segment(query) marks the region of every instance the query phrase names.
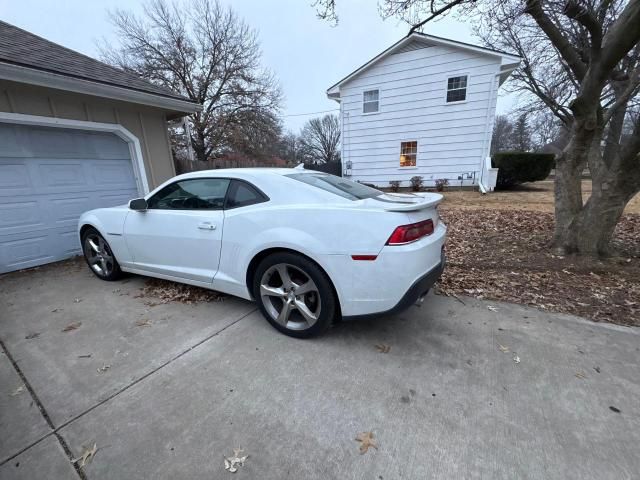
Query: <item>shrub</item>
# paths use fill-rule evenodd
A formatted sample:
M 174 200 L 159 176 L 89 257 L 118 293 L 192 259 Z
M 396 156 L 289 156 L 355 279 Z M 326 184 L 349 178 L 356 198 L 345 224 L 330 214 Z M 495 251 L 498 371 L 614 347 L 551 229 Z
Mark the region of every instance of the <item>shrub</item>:
M 410 180 L 412 191 L 418 192 L 422 190 L 423 182 L 423 177 L 421 176 L 412 176 Z
M 435 186 L 437 191 L 440 192 L 444 191 L 446 186 L 450 185 L 448 179 L 436 179 L 435 182 Z
M 498 188 L 508 188 L 526 182 L 540 181 L 546 179 L 554 165 L 555 156 L 552 154 L 520 152 L 501 152 L 493 155 L 492 160 L 492 167 L 499 168 L 496 186 Z
M 390 186 L 390 190 L 393 192 L 398 192 L 400 187 L 400 184 L 401 182 L 397 180 L 394 180 L 389 182 Z

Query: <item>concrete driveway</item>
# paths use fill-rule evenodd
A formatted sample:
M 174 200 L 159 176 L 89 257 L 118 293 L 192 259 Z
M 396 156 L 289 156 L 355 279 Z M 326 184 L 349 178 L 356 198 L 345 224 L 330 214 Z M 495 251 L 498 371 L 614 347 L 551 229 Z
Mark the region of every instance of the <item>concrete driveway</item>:
M 632 479 L 640 472 L 640 341 L 638 330 L 590 323 L 572 317 L 553 315 L 514 305 L 430 296 L 423 306 L 388 319 L 338 325 L 322 338 L 304 341 L 281 336 L 262 319 L 252 303 L 230 298 L 215 303 L 146 305 L 148 298 L 136 298 L 145 279 L 134 277 L 115 283 L 100 282 L 79 261 L 73 261 L 0 277 L 0 386 L 0 479 L 132 479 L 157 478 L 364 479 L 435 478 Z M 240 446 L 250 457 L 234 476 L 223 469 L 223 459 Z M 99 449 L 91 463 L 79 470 L 69 462 L 95 443 Z M 360 455 L 355 436 L 371 430 L 378 448 Z M 385 354 L 376 345 L 391 347 Z M 72 323 L 78 328 L 63 332 Z

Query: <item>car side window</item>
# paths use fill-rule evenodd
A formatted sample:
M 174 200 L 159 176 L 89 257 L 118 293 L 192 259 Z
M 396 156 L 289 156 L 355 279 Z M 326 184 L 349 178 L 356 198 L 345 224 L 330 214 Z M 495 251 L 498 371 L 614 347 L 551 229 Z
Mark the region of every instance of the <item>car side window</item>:
M 192 179 L 175 182 L 165 187 L 157 193 L 147 200 L 148 209 L 181 210 L 218 210 L 223 209 L 228 187 L 230 183 L 229 179 L 200 178 L 202 179 Z
M 248 183 L 242 181 L 234 180 L 229 188 L 225 206 L 225 209 L 237 208 L 255 204 L 267 201 L 268 199 L 263 193 Z

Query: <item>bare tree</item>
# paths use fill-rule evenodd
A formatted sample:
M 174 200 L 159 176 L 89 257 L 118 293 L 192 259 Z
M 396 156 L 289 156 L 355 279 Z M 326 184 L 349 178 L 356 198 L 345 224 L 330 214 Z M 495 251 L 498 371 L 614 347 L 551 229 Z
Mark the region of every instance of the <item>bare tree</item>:
M 517 151 L 524 152 L 528 152 L 531 148 L 531 132 L 528 124 L 527 117 L 527 113 L 523 113 L 518 116 L 514 125 L 513 132 L 513 148 Z
M 340 160 L 340 153 L 339 149 L 340 139 L 340 127 L 337 115 L 326 115 L 321 118 L 320 117 L 309 120 L 304 126 L 301 133 L 300 138 L 302 149 L 305 155 L 317 162 L 327 163 Z
M 612 235 L 626 204 L 640 189 L 640 122 L 638 118 L 631 119 L 631 135 L 623 136 L 623 127 L 630 117 L 628 111 L 637 101 L 640 85 L 640 0 L 383 0 L 381 11 L 384 16 L 397 16 L 411 24 L 411 31 L 421 28 L 427 21 L 455 11 L 459 15 L 478 18 L 478 30 L 487 46 L 512 50 L 522 57 L 522 68 L 513 74 L 516 88 L 531 94 L 535 106 L 547 108 L 561 121 L 568 134 L 568 141 L 556 160 L 554 245 L 559 253 L 608 254 Z M 582 198 L 581 173 L 588 164 L 592 177 L 592 194 L 585 203 Z M 319 0 L 316 6 L 327 19 L 335 5 L 330 0 Z
M 121 41 L 120 45 L 102 45 L 102 56 L 105 61 L 134 73 L 157 84 L 170 88 L 203 105 L 203 110 L 190 116 L 191 132 L 190 142 L 198 160 L 204 160 L 228 148 L 241 123 L 250 118 L 254 122 L 261 122 L 277 113 L 281 99 L 280 89 L 272 75 L 260 67 L 261 54 L 256 33 L 229 8 L 224 8 L 215 0 L 189 0 L 184 2 L 159 0 L 149 0 L 144 6 L 144 12 L 141 18 L 128 11 L 116 10 L 109 15 Z
M 531 124 L 532 128 L 532 148 L 537 151 L 542 151 L 545 147 L 553 142 L 557 141 L 559 137 L 563 134 L 563 128 L 561 128 L 561 122 L 548 110 L 546 109 L 538 112 L 534 112 Z
M 498 115 L 495 120 L 492 137 L 491 148 L 491 154 L 511 150 L 513 143 L 513 125 L 507 115 Z

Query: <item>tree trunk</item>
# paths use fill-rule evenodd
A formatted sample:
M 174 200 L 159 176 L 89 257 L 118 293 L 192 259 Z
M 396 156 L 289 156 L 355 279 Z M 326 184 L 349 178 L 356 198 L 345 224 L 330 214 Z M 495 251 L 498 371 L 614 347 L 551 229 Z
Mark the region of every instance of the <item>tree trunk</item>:
M 577 250 L 580 254 L 594 256 L 605 256 L 610 254 L 610 243 L 616 226 L 620 219 L 626 205 L 634 195 L 622 185 L 618 185 L 615 178 L 611 178 L 593 178 L 592 183 L 592 194 L 575 221 L 575 227 L 577 243 Z M 622 175 L 619 171 L 617 176 Z
M 626 205 L 640 189 L 640 181 L 632 168 L 624 162 L 621 147 L 617 145 L 601 147 L 603 128 L 573 130 L 571 141 L 557 162 L 555 188 L 555 219 L 554 246 L 557 252 L 563 254 L 570 254 L 574 253 L 591 256 L 605 256 L 610 254 L 610 244 L 615 228 L 621 217 Z M 581 195 L 581 173 L 588 162 L 592 179 L 592 194 L 583 206 Z M 618 134 L 618 120 L 614 117 L 613 130 L 608 131 L 608 140 L 613 141 Z M 632 158 L 637 149 L 631 148 L 627 154 Z M 603 152 L 611 157 L 603 157 Z

